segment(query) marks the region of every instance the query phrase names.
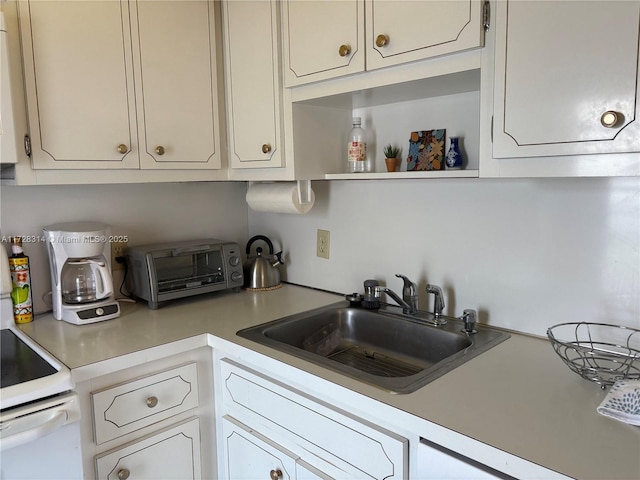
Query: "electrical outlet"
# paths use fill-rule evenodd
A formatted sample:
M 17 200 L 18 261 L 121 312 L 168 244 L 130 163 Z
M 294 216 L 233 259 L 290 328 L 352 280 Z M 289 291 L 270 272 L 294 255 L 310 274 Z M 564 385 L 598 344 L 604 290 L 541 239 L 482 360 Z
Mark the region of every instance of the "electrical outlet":
M 112 271 L 123 270 L 125 269 L 125 263 L 118 263 L 116 260 L 117 257 L 125 257 L 125 250 L 129 244 L 126 242 L 112 242 L 111 245 L 111 267 Z
M 317 229 L 317 257 L 328 259 L 330 258 L 330 232 L 327 230 Z

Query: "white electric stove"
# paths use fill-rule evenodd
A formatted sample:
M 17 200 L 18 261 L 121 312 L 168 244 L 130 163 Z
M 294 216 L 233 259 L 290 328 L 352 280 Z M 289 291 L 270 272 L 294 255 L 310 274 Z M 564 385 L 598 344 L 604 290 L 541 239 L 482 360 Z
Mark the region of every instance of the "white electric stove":
M 69 369 L 16 327 L 14 322 L 11 296 L 11 281 L 5 245 L 0 245 L 0 375 L 1 379 L 0 398 L 0 479 L 36 478 L 41 479 L 82 479 L 82 465 L 79 421 L 80 415 L 78 399 L 73 387 Z

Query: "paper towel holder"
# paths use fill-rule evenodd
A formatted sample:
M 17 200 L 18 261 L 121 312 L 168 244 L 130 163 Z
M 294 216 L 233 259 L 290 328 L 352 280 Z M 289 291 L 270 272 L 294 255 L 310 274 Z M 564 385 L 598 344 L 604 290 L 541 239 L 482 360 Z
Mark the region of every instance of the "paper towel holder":
M 297 184 L 298 200 L 301 205 L 306 205 L 312 202 L 311 193 L 312 195 L 311 184 L 311 180 L 297 180 Z
M 297 188 L 298 200 L 301 205 L 307 205 L 312 203 L 312 197 L 311 180 L 296 180 Z M 249 187 L 255 183 L 288 183 L 286 182 L 261 182 L 249 181 L 248 184 Z

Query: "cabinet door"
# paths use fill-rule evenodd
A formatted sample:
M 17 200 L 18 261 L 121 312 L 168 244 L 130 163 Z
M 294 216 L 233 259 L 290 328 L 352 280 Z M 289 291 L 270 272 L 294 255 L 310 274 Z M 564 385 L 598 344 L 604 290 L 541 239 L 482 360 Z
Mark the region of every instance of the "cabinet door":
M 292 86 L 363 71 L 365 66 L 364 35 L 364 0 L 347 0 L 335 2 L 290 0 L 282 2 L 282 13 L 285 86 Z
M 250 168 L 281 167 L 283 163 L 283 150 L 281 138 L 281 114 L 279 45 L 278 14 L 278 4 L 274 1 L 231 1 L 223 2 L 223 26 L 225 46 L 226 88 L 230 163 L 233 168 Z
M 224 478 L 233 479 L 246 479 L 273 478 L 271 472 L 280 473 L 277 477 L 284 480 L 295 479 L 295 456 L 265 437 L 258 434 L 230 417 L 222 417 L 223 448 L 225 464 L 224 469 L 225 473 Z
M 137 69 L 138 115 L 140 126 L 142 168 L 184 169 L 189 168 L 201 169 L 220 168 L 221 163 L 217 79 L 214 2 L 205 0 L 173 1 L 151 0 L 138 0 L 133 6 L 135 14 L 132 24 L 134 35 L 134 50 Z
M 55 1 L 19 1 L 20 25 L 23 52 L 30 135 L 32 144 L 32 163 L 34 169 L 138 168 L 136 123 L 128 2 L 120 1 Z
M 638 85 L 640 1 L 521 1 L 498 2 L 494 104 L 493 153 L 494 158 L 565 155 L 640 151 Z
M 172 427 L 145 439 L 111 451 L 96 458 L 96 471 L 98 479 L 115 480 L 125 478 L 164 479 L 188 480 L 201 478 L 200 453 L 200 436 L 198 419 L 192 419 L 185 423 Z
M 478 0 L 441 0 L 424 2 L 387 0 L 366 0 L 366 65 L 369 70 L 427 58 L 482 46 L 484 41 L 484 30 L 482 24 L 482 16 L 483 2 Z

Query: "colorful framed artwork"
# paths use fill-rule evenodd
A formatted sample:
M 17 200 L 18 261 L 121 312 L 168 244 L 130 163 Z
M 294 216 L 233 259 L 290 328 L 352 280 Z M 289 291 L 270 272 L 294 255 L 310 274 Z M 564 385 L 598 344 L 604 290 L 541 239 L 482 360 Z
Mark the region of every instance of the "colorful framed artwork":
M 407 171 L 420 171 L 443 170 L 445 166 L 444 160 L 445 154 L 444 150 L 446 129 L 437 129 L 435 130 L 417 131 L 411 133 L 407 163 Z

